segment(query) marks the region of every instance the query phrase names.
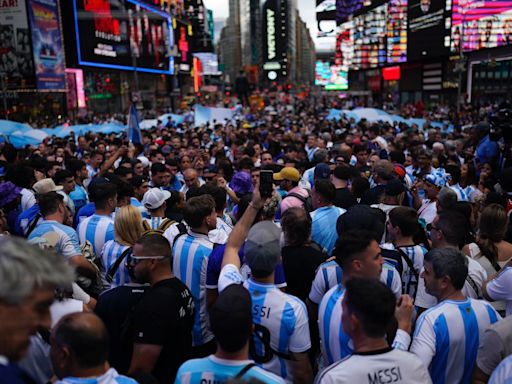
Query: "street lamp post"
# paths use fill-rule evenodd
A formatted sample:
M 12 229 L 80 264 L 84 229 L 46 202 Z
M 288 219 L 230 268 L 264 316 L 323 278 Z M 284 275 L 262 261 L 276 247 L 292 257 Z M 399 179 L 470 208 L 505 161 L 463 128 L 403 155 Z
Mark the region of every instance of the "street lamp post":
M 458 7 L 458 11 L 461 15 L 461 27 L 459 45 L 459 51 L 458 80 L 457 104 L 457 114 L 459 115 L 461 111 L 461 107 L 462 101 L 461 103 L 462 93 L 462 77 L 465 66 L 464 65 L 464 44 L 465 38 L 464 33 L 465 25 L 464 27 L 465 19 L 465 11 L 463 6 L 462 8 L 459 1 Z

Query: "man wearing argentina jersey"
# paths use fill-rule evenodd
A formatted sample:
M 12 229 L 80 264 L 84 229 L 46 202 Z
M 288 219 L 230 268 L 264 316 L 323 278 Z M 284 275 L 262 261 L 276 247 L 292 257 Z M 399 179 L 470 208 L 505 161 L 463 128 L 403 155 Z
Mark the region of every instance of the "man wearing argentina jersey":
M 56 252 L 65 258 L 73 267 L 77 268 L 78 273 L 90 277 L 95 277 L 96 271 L 92 266 L 84 257 L 81 253 L 77 236 L 74 230 L 70 227 L 63 224 L 69 219 L 69 211 L 63 201 L 63 197 L 56 192 L 49 192 L 38 197 L 39 206 L 44 220 L 40 221 L 34 230 L 29 235 L 28 241 L 39 246 L 41 249 L 50 248 L 54 248 Z
M 488 327 L 499 320 L 500 316 L 490 304 L 484 301 L 466 298 L 462 291 L 468 272 L 467 259 L 461 252 L 453 248 L 435 249 L 426 254 L 422 276 L 425 282 L 426 290 L 438 300 L 439 304 L 422 313 L 417 320 L 410 351 L 419 357 L 423 364 L 428 367 L 434 383 L 470 383 L 475 365 L 480 339 Z
M 147 209 L 150 215 L 150 218 L 145 218 L 143 224 L 145 229 L 149 230 L 150 229 L 154 230 L 159 229 L 164 220 L 165 220 L 166 200 L 171 197 L 171 192 L 157 188 L 150 188 L 144 195 L 142 201 L 143 206 Z
M 460 185 L 461 171 L 460 167 L 456 165 L 446 165 L 446 171 L 449 176 L 447 177 L 448 179 L 449 188 L 453 190 L 456 193 L 458 201 L 470 201 L 470 197 L 466 188 L 462 188 Z
M 388 220 L 386 224 L 387 232 L 387 238 L 392 243 L 383 245 L 383 248 L 388 248 L 397 250 L 400 254 L 402 263 L 401 267 L 402 273 L 403 292 L 414 298 L 416 295 L 417 288 L 419 281 L 419 274 L 423 266 L 423 260 L 427 250 L 423 247 L 419 245 L 415 245 L 413 238 L 420 229 L 417 213 L 414 209 L 407 207 L 396 207 L 389 212 Z M 410 264 L 415 268 L 411 270 Z
M 312 197 L 315 210 L 311 214 L 312 221 L 311 238 L 324 249 L 330 256 L 338 237 L 335 224 L 340 216 L 347 211 L 333 205 L 336 195 L 336 191 L 334 186 L 329 180 L 319 179 L 315 181 Z
M 250 205 L 231 233 L 227 243 L 219 279 L 219 293 L 232 284 L 241 284 L 243 280 L 240 270 L 239 250 L 245 239 L 245 261 L 251 269 L 251 278 L 243 284 L 248 289 L 252 299 L 252 320 L 254 324 L 253 346 L 249 354 L 259 366 L 281 377 L 288 383 L 310 383 L 312 379 L 312 370 L 307 353 L 311 346 L 308 317 L 305 304 L 295 297 L 284 293 L 274 285 L 274 270 L 281 257 L 280 230 L 275 224 L 269 221 L 260 222 L 250 227 L 263 204 L 256 184 Z
M 189 360 L 180 367 L 176 376 L 175 384 L 188 384 L 208 382 L 213 383 L 223 383 L 232 378 L 247 380 L 255 379 L 259 382 L 271 384 L 281 384 L 285 382 L 276 375 L 266 371 L 256 365 L 249 357 L 249 339 L 252 333 L 252 309 L 250 293 L 241 285 L 233 284 L 228 287 L 221 293 L 210 311 L 210 317 L 211 327 L 217 341 L 217 350 L 214 354 L 202 359 Z
M 390 383 L 428 384 L 432 381 L 426 368 L 418 358 L 409 352 L 391 348 L 386 340 L 387 326 L 392 320 L 394 316 L 396 302 L 392 293 L 385 285 L 374 279 L 367 279 L 353 278 L 347 282 L 346 291 L 342 303 L 343 310 L 342 325 L 344 331 L 353 342 L 354 352 L 350 355 L 328 367 L 318 374 L 315 383 L 319 384 L 366 383 Z
M 188 199 L 184 208 L 184 220 L 189 226 L 188 231 L 175 237 L 173 243 L 173 271 L 176 277 L 182 281 L 191 290 L 196 310 L 192 338 L 195 357 L 205 357 L 215 350 L 215 345 L 209 325 L 207 307 L 206 280 L 208 260 L 213 248 L 213 244 L 208 237 L 208 232 L 215 228 L 217 216 L 215 210 L 215 203 L 211 195 L 202 195 Z
M 149 214 L 146 209 L 141 202 L 145 193 L 149 190 L 149 184 L 147 179 L 143 176 L 135 175 L 131 181 L 131 185 L 134 189 L 133 188 L 134 195 L 130 199 L 130 205 L 134 206 L 140 210 L 143 219 L 145 218 L 149 218 Z
M 114 224 L 110 215 L 113 213 L 117 205 L 117 189 L 115 184 L 109 182 L 95 183 L 90 189 L 90 198 L 94 201 L 95 209 L 95 214 L 82 220 L 78 225 L 77 231 L 81 246 L 87 241 L 91 243 L 95 255 L 99 256 L 104 245 L 108 241 L 114 239 Z
M 326 366 L 337 361 L 352 353 L 353 349 L 352 341 L 341 326 L 342 307 L 341 303 L 345 292 L 344 286 L 346 282 L 355 277 L 379 279 L 383 270 L 384 260 L 381 255 L 378 243 L 372 238 L 375 234 L 362 230 L 357 230 L 348 232 L 341 236 L 336 245 L 334 252 L 340 273 L 331 273 L 331 276 L 340 276 L 341 282 L 329 290 L 321 299 L 318 311 L 318 322 L 323 362 Z M 412 311 L 412 299 L 406 295 L 402 296 L 394 294 L 398 299 L 397 317 L 399 328 L 393 346 L 406 349 L 410 342 L 409 332 L 411 325 L 411 319 L 409 311 Z M 318 300 L 313 287 L 310 301 Z M 401 291 L 401 284 L 399 283 L 398 293 Z M 320 280 L 315 279 L 318 283 Z

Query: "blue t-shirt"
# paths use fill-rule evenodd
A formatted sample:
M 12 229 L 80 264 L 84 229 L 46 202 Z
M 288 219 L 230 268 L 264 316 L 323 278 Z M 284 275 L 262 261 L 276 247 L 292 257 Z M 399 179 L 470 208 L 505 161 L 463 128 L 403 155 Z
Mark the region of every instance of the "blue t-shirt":
M 68 194 L 70 198 L 71 198 L 73 202 L 75 207 L 75 211 L 78 211 L 89 202 L 88 195 L 84 187 L 80 185 L 76 184 L 75 189 Z
M 96 213 L 95 208 L 95 204 L 91 202 L 92 203 L 88 203 L 80 209 L 76 215 L 74 226 L 76 228 L 80 222 L 84 220 L 86 218 L 91 216 Z
M 16 222 L 15 230 L 18 235 L 26 237 L 28 230 L 31 225 L 33 221 L 40 212 L 40 208 L 39 208 L 38 204 L 35 204 L 20 214 L 17 219 Z
M 252 361 L 248 360 L 242 361 L 237 361 L 221 359 L 211 354 L 209 357 L 190 360 L 184 363 L 179 369 L 175 380 L 175 384 L 215 383 L 221 384 L 234 377 Z M 283 379 L 257 366 L 253 366 L 241 377 L 246 380 L 253 379 L 266 384 L 276 384 L 284 383 Z

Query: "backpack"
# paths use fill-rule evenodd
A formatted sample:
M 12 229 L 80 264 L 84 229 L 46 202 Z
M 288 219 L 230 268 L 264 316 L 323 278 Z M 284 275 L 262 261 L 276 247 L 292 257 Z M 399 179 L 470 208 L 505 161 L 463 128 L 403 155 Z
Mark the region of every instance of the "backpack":
M 100 276 L 101 263 L 100 258 L 95 255 L 92 243 L 87 240 L 80 246 L 81 253 L 86 259 L 94 268 L 96 271 L 96 275 L 93 279 L 81 276 L 78 276 L 76 280 L 77 284 L 87 293 L 91 296 L 96 299 L 101 293 L 104 289 L 103 283 Z
M 308 212 L 310 212 L 314 211 L 313 203 L 311 194 L 309 190 L 307 190 L 308 194 L 307 198 L 297 193 L 293 192 L 288 193 L 283 199 L 283 200 L 289 197 L 294 197 L 301 201 L 304 205 L 304 209 Z
M 168 218 L 164 218 L 156 230 L 161 230 L 159 231 L 165 232 L 170 226 L 176 222 L 176 221 L 173 220 Z M 152 230 L 152 229 L 146 220 L 143 220 L 142 223 L 144 231 L 148 231 Z
M 112 283 L 113 279 L 121 264 L 127 257 L 128 255 L 132 253 L 133 249 L 132 247 L 128 247 L 120 256 L 111 267 L 110 267 L 105 276 L 105 280 L 110 284 Z

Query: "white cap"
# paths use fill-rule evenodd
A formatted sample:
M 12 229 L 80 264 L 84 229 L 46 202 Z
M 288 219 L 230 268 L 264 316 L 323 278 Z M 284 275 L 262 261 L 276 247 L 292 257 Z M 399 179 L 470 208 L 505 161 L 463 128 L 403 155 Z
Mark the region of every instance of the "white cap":
M 32 186 L 32 189 L 39 195 L 46 194 L 46 193 L 59 191 L 63 189 L 63 186 L 56 186 L 52 178 L 46 178 L 39 181 Z
M 145 168 L 149 166 L 150 164 L 150 162 L 148 158 L 144 156 L 140 156 L 136 158 L 139 160 L 140 160 L 143 166 L 143 168 Z
M 145 208 L 152 210 L 158 209 L 162 206 L 165 201 L 171 197 L 171 192 L 157 188 L 151 188 L 145 193 L 143 197 L 142 202 Z

